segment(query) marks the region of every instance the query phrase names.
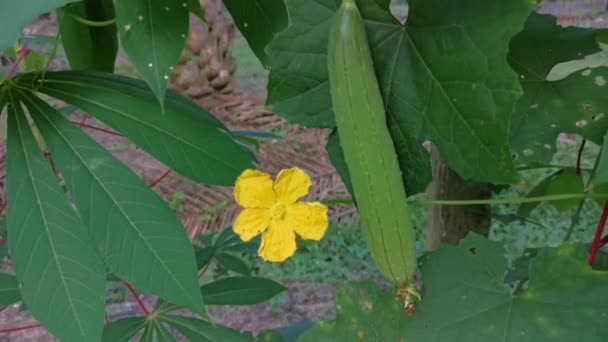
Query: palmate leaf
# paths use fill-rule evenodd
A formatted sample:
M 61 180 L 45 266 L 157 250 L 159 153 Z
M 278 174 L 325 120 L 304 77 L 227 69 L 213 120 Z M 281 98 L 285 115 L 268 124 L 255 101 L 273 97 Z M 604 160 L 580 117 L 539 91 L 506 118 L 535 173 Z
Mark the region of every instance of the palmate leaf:
M 409 1 L 409 20 L 405 27 L 390 15 L 387 0 L 357 1 L 365 21 L 374 63 L 387 114 L 387 122 L 398 154 L 401 168 L 404 172 L 408 193 L 413 194 L 424 190 L 430 178 L 428 158 L 420 143 L 430 139 L 439 149 L 447 164 L 464 177 L 498 183 L 508 183 L 514 180 L 515 174 L 508 145 L 509 120 L 515 102 L 522 92 L 515 74 L 505 60 L 509 41 L 522 27 L 533 6 L 533 2 L 525 0 L 505 1 L 462 0 L 458 1 L 423 0 Z M 277 114 L 306 125 L 329 127 L 334 126 L 328 84 L 326 55 L 328 30 L 334 13 L 341 1 L 337 0 L 288 0 L 287 4 L 293 24 L 269 44 L 271 70 L 268 88 L 268 103 Z
M 113 72 L 118 48 L 117 31 L 116 24 L 99 27 L 87 25 L 74 19 L 73 14 L 94 21 L 106 21 L 115 18 L 114 0 L 85 0 L 67 5 L 57 10 L 57 16 L 63 48 L 72 69 L 77 70 L 91 70 Z
M 371 339 L 381 341 L 518 341 L 604 341 L 608 331 L 605 310 L 608 304 L 605 285 L 608 278 L 608 273 L 595 271 L 586 264 L 587 248 L 583 245 L 566 245 L 562 247 L 541 249 L 532 263 L 529 286 L 523 293 L 512 295 L 506 291 L 503 281 L 507 264 L 500 244 L 475 235 L 463 241 L 459 247 L 445 246 L 434 252 L 422 257 L 422 272 L 424 279 L 423 300 L 417 304 L 415 316 L 409 317 L 403 313 L 403 305 L 397 302 L 392 291 L 383 293 L 370 284 L 339 293 L 337 303 L 338 318 L 336 322 L 323 322 L 305 335 L 300 341 L 344 340 Z
M 288 16 L 284 1 L 280 0 L 250 0 L 246 1 L 240 0 L 224 0 L 224 4 L 230 13 L 236 25 L 241 33 L 245 38 L 253 51 L 264 66 L 267 66 L 267 56 L 265 48 L 275 35 L 287 27 L 288 23 Z
M 103 333 L 103 342 L 127 342 L 141 330 L 146 325 L 147 321 L 146 317 L 131 317 L 112 322 L 105 326 Z
M 252 166 L 249 154 L 231 138 L 224 126 L 210 114 L 186 99 L 172 92 L 168 93 L 163 114 L 153 96 L 143 82 L 129 78 L 110 74 L 70 71 L 72 72 L 48 72 L 44 74 L 23 74 L 18 79 L 19 84 L 68 102 L 86 111 L 123 134 L 147 152 L 179 173 L 201 183 L 232 186 L 237 177 L 243 170 Z
M 188 4 L 183 0 L 129 0 L 129 1 L 116 1 L 116 16 L 121 43 L 131 61 L 150 87 L 163 108 L 164 104 L 166 89 L 174 66 L 177 62 L 184 47 L 189 26 Z
M 132 284 L 137 289 L 154 294 L 199 313 L 203 314 L 203 303 L 198 286 L 194 253 L 187 235 L 177 217 L 171 212 L 166 203 L 147 186 L 141 179 L 62 115 L 47 104 L 30 93 L 23 96 L 26 106 L 63 174 L 66 183 L 81 216 L 111 272 Z
M 201 291 L 206 299 L 206 303 L 210 305 L 251 305 L 260 303 L 270 299 L 287 289 L 280 284 L 267 278 L 249 277 L 230 277 L 221 279 L 211 283 L 206 284 L 201 287 Z
M 227 341 L 236 342 L 244 342 L 253 341 L 253 338 L 250 333 L 241 333 L 226 327 L 218 325 L 213 325 L 207 322 L 190 317 L 166 315 L 160 315 L 158 321 L 169 325 L 177 330 L 181 334 L 191 341 L 210 342 L 223 342 Z
M 12 47 L 21 34 L 23 27 L 36 16 L 40 15 L 71 2 L 76 0 L 48 0 L 44 1 L 36 0 L 26 0 L 22 1 L 0 1 L 0 13 L 2 13 L 2 32 L 0 35 L 0 51 L 5 50 Z
M 8 208 L 9 242 L 12 253 L 12 260 L 25 304 L 36 319 L 53 334 L 65 341 L 96 341 L 101 339 L 103 326 L 105 283 L 105 270 L 94 244 L 82 222 L 68 202 L 48 162 L 44 157 L 32 133 L 20 103 L 13 99 L 10 106 L 8 118 L 7 158 L 8 200 L 11 204 Z
M 523 31 L 515 36 L 511 42 L 508 59 L 513 68 L 519 75 L 524 94 L 517 103 L 511 124 L 511 144 L 518 157 L 518 161 L 524 163 L 533 161 L 549 162 L 556 151 L 555 142 L 560 133 L 576 133 L 600 145 L 608 126 L 608 103 L 606 96 L 608 77 L 608 66 L 579 70 L 561 79 L 553 80 L 547 79 L 553 67 L 560 63 L 579 60 L 584 63 L 584 56 L 600 51 L 596 38 L 603 30 L 558 26 L 555 18 L 547 15 L 533 14 L 529 18 Z

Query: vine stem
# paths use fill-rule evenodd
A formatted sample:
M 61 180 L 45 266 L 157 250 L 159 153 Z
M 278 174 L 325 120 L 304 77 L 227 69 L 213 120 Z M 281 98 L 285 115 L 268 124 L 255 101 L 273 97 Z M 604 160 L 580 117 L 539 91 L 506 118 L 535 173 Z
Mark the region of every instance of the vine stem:
M 123 282 L 128 289 L 136 300 L 140 308 L 144 314 L 144 315 L 148 316 L 149 315 L 149 311 L 147 309 L 145 305 L 134 288 L 128 283 L 128 282 L 124 281 Z
M 78 22 L 88 26 L 95 27 L 104 27 L 112 25 L 116 23 L 116 18 L 108 19 L 110 20 L 100 21 L 95 21 L 84 18 L 69 11 L 66 11 L 71 18 Z
M 583 154 L 586 143 L 586 139 L 583 139 L 579 148 L 577 156 L 576 167 L 576 175 L 580 175 L 581 171 L 581 166 L 582 154 Z
M 20 64 L 25 58 L 29 53 L 30 50 L 26 47 L 21 47 L 18 51 L 18 55 L 15 61 L 11 67 L 5 79 L 9 79 L 13 77 L 17 70 Z
M 320 200 L 319 202 L 323 204 L 328 206 L 332 205 L 341 204 L 353 204 L 354 202 L 352 199 L 348 198 L 335 198 L 337 199 L 332 199 Z
M 26 326 L 10 328 L 4 329 L 0 329 L 0 333 L 9 333 L 19 331 L 26 330 L 34 328 L 37 328 L 41 326 L 40 324 L 35 324 Z
M 608 218 L 608 201 L 606 201 L 604 206 L 592 244 L 590 250 L 589 258 L 588 263 L 591 267 L 593 264 L 598 250 L 601 246 L 602 238 L 602 234 L 604 230 L 605 225 Z
M 412 204 L 427 205 L 425 206 L 434 205 L 445 205 L 450 206 L 467 205 L 500 204 L 510 204 L 533 203 L 547 201 L 557 201 L 575 199 L 598 198 L 604 199 L 608 198 L 608 194 L 570 193 L 572 194 L 563 194 L 521 198 L 503 199 L 489 199 L 485 200 L 481 199 L 465 200 L 444 200 L 422 199 L 415 199 L 411 201 Z

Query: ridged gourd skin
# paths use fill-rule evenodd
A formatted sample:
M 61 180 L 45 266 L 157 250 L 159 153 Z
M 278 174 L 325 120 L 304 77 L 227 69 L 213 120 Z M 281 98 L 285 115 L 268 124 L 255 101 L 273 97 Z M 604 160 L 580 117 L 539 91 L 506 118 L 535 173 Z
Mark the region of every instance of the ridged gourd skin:
M 336 15 L 329 35 L 328 58 L 328 66 L 331 95 L 335 119 L 341 143 L 353 186 L 361 221 L 366 234 L 367 243 L 373 259 L 381 271 L 398 285 L 403 285 L 414 281 L 416 268 L 415 245 L 415 236 L 408 210 L 406 193 L 394 146 L 387 127 L 384 105 L 374 70 L 363 21 L 354 0 L 344 0 Z

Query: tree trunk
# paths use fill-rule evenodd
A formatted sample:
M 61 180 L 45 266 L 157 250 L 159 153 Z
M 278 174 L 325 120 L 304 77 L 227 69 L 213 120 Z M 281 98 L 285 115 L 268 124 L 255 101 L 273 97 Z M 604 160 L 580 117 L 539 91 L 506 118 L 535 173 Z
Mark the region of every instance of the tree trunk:
M 425 250 L 436 250 L 441 243 L 456 244 L 471 231 L 488 236 L 491 221 L 489 205 L 477 206 L 445 206 L 435 205 L 428 208 L 428 223 Z M 427 190 L 427 198 L 432 199 L 460 200 L 471 199 L 486 199 L 492 197 L 489 184 L 466 181 L 450 169 L 444 164 L 436 147 L 431 145 L 430 152 L 433 181 Z

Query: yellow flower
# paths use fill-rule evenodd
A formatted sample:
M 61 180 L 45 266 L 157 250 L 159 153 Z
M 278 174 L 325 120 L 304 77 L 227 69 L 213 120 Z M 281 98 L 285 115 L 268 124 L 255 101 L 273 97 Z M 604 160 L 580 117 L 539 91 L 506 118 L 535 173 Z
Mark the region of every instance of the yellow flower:
M 312 183 L 310 177 L 300 168 L 295 167 L 290 169 L 284 169 L 278 175 L 274 184 L 269 174 L 254 170 L 246 170 L 237 179 L 234 190 L 234 195 L 237 203 L 244 208 L 239 214 L 234 224 L 233 228 L 243 241 L 248 241 L 257 235 L 262 234 L 262 240 L 258 253 L 264 260 L 274 262 L 281 262 L 293 255 L 296 249 L 296 233 L 305 239 L 314 240 L 321 240 L 328 226 L 327 207 L 319 202 L 298 202 L 299 199 L 307 194 Z

